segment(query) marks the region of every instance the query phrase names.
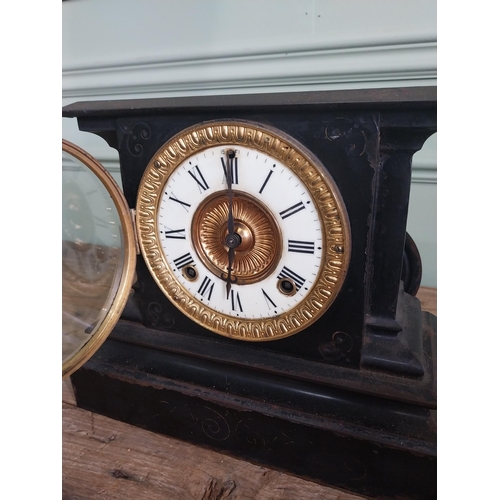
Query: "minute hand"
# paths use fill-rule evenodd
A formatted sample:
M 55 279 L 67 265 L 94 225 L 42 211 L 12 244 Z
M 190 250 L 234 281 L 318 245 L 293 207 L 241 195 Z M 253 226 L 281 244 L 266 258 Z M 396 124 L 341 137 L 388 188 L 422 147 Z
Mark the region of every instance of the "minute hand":
M 233 162 L 235 157 L 235 152 L 232 150 L 226 150 L 226 174 L 227 184 L 228 206 L 228 234 L 226 238 L 226 243 L 229 248 L 228 255 L 228 274 L 226 284 L 227 299 L 229 296 L 232 283 L 237 281 L 236 279 L 232 280 L 232 269 L 235 253 L 235 249 L 241 242 L 240 236 L 234 232 L 233 202 L 232 179 Z
M 226 159 L 227 171 L 226 175 L 227 181 L 228 208 L 228 231 L 229 235 L 234 235 L 234 222 L 232 206 L 233 204 L 232 179 L 232 172 L 233 162 L 235 154 L 233 150 L 228 150 L 230 151 L 226 151 Z

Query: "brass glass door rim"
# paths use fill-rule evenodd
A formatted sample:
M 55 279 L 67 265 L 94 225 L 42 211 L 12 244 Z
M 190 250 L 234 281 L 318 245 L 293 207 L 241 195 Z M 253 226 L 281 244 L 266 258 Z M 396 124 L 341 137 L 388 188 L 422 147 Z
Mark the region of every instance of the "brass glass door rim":
M 84 164 L 100 181 L 106 189 L 117 210 L 120 220 L 122 230 L 124 253 L 124 259 L 121 277 L 114 300 L 105 317 L 98 328 L 87 342 L 72 356 L 62 365 L 62 373 L 63 379 L 72 374 L 86 362 L 99 348 L 109 335 L 116 324 L 127 302 L 134 279 L 136 259 L 136 250 L 133 224 L 128 205 L 120 188 L 116 182 L 100 163 L 85 151 L 67 140 L 62 139 L 62 150 Z

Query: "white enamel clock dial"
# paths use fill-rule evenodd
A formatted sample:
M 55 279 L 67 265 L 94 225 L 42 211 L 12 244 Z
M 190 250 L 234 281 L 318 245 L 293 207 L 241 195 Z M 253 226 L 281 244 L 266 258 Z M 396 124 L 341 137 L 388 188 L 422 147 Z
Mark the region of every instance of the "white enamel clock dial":
M 248 122 L 209 122 L 182 132 L 162 147 L 149 163 L 139 188 L 137 211 L 138 236 L 146 262 L 163 292 L 182 312 L 198 323 L 219 334 L 243 340 L 272 340 L 288 336 L 304 329 L 315 321 L 326 311 L 337 295 L 347 270 L 350 244 L 347 218 L 338 190 L 326 170 L 293 140 L 273 130 Z

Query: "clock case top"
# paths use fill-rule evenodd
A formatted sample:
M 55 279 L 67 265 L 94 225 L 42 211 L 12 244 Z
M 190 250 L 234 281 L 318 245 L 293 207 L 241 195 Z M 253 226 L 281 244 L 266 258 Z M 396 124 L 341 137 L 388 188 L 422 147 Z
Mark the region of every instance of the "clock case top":
M 437 129 L 436 87 L 416 87 L 367 90 L 334 91 L 80 102 L 62 108 L 64 117 L 77 117 L 80 130 L 97 134 L 119 152 L 123 191 L 130 208 L 135 208 L 138 186 L 149 160 L 166 141 L 186 128 L 206 121 L 231 119 L 246 120 L 275 128 L 293 137 L 313 153 L 331 174 L 339 189 L 347 210 L 352 238 L 350 264 L 342 289 L 329 311 L 310 327 L 288 338 L 262 343 L 250 343 L 223 338 L 202 328 L 182 315 L 158 289 L 142 258 L 138 256 L 135 292 L 111 337 L 131 344 L 145 346 L 219 364 L 243 367 L 255 373 L 270 373 L 292 379 L 361 392 L 432 408 L 436 406 L 435 375 L 435 318 L 422 314 L 419 301 L 403 290 L 402 275 L 413 155 Z

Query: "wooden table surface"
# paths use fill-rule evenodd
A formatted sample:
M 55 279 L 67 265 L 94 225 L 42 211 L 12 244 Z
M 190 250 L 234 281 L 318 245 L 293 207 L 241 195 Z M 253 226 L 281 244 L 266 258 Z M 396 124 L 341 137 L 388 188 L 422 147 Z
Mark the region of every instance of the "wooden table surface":
M 322 485 L 199 447 L 165 436 L 159 435 L 76 407 L 70 381 L 65 380 L 62 387 L 62 500 L 90 500 L 94 499 L 115 500 L 244 500 L 298 500 L 302 499 L 327 500 L 360 500 L 364 497 Z M 437 315 L 436 289 L 421 288 L 418 294 L 423 308 Z

